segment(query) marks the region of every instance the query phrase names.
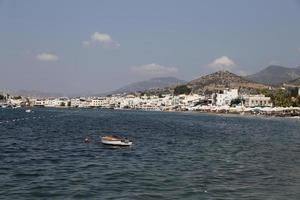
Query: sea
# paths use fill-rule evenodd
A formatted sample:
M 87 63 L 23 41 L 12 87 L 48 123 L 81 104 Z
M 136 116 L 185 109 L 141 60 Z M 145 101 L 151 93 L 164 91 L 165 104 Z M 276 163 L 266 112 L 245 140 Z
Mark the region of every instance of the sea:
M 15 109 L 0 109 L 0 199 L 16 200 L 23 199 L 77 199 L 142 200 L 163 199 L 174 200 L 178 199 L 189 200 L 209 199 L 268 200 L 300 200 L 300 119 L 252 117 L 254 116 L 220 115 L 186 112 L 167 112 L 133 111 L 90 109 L 68 109 L 34 108 L 28 113 L 23 108 Z M 103 145 L 100 140 L 100 136 L 112 134 L 130 138 L 133 142 L 132 147 L 115 147 Z M 87 137 L 91 140 L 88 144 L 84 142 Z

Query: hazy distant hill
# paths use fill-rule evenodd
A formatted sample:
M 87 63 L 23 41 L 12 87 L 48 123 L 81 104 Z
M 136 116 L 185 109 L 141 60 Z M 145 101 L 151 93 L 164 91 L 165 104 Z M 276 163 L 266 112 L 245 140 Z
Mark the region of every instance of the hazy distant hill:
M 293 68 L 289 68 L 281 66 L 272 65 L 264 69 L 257 73 L 245 77 L 246 79 L 260 83 L 271 85 L 279 85 L 285 82 L 287 82 L 295 79 L 300 77 L 300 67 Z
M 11 95 L 17 95 L 31 97 L 60 97 L 64 95 L 60 93 L 55 93 L 45 92 L 33 90 L 18 90 L 20 91 L 12 92 L 11 91 Z
M 186 81 L 173 77 L 160 77 L 158 78 L 154 78 L 144 81 L 143 81 L 132 83 L 114 91 L 111 93 L 126 93 L 130 92 L 143 91 L 153 89 L 162 89 L 168 87 L 174 86 L 186 83 Z
M 295 86 L 299 87 L 300 85 L 300 76 L 299 78 L 283 83 L 286 85 Z
M 196 93 L 201 93 L 211 91 L 222 90 L 226 88 L 239 88 L 250 89 L 267 88 L 267 86 L 262 84 L 256 83 L 252 81 L 247 80 L 244 78 L 228 71 L 219 71 L 205 76 L 203 76 L 197 79 L 193 80 L 186 85 L 191 88 L 192 88 L 192 91 Z

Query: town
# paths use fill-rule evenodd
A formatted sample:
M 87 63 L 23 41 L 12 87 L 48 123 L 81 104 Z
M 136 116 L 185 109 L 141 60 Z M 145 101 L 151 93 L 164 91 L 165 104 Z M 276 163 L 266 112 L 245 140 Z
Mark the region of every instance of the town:
M 282 116 L 292 116 L 299 117 L 300 108 L 297 106 L 283 106 L 274 105 L 274 101 L 270 97 L 263 94 L 244 94 L 239 91 L 239 89 L 227 89 L 213 93 L 209 95 L 191 94 L 161 94 L 157 95 L 138 92 L 130 94 L 118 94 L 99 97 L 82 97 L 70 98 L 66 97 L 52 98 L 41 98 L 17 96 L 12 96 L 8 94 L 4 94 L 0 95 L 0 106 L 4 108 L 7 107 L 13 108 L 28 107 L 42 107 L 65 108 L 91 108 L 114 109 L 125 109 L 152 111 L 192 111 L 214 113 L 254 114 L 259 115 Z M 300 93 L 300 89 L 297 90 L 298 94 Z

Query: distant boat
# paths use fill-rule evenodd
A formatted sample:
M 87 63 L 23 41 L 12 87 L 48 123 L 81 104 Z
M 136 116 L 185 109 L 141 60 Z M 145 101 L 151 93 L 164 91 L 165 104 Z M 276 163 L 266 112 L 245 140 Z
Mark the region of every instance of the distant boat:
M 28 109 L 24 112 L 29 113 L 32 111 L 29 109 Z
M 101 142 L 104 144 L 108 145 L 123 146 L 130 146 L 132 145 L 132 141 L 131 141 L 126 138 L 125 138 L 118 136 L 112 135 L 108 135 L 106 136 L 102 136 L 101 138 Z

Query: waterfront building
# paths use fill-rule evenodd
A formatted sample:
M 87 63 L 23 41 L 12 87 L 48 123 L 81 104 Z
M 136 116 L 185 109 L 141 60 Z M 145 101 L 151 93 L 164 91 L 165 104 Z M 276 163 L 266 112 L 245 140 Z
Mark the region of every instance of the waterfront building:
M 72 107 L 79 107 L 81 100 L 80 98 L 72 98 L 71 100 L 70 98 L 71 106 Z
M 37 106 L 44 107 L 46 104 L 47 100 L 45 99 L 33 99 L 33 106 Z
M 93 107 L 101 107 L 105 104 L 106 100 L 107 99 L 103 98 L 98 97 L 100 98 L 95 98 L 91 100 L 91 102 L 90 106 Z
M 186 106 L 192 107 L 199 103 L 201 100 L 205 100 L 205 96 L 204 96 L 197 94 L 191 94 L 189 95 L 184 95 L 184 100 L 183 98 L 182 103 Z
M 245 95 L 244 97 L 243 95 L 244 105 L 246 107 L 272 107 L 272 105 L 271 98 L 269 97 L 264 96 L 266 95 Z
M 80 98 L 79 105 L 78 107 L 82 108 L 86 108 L 91 107 L 91 104 L 92 100 L 87 98 L 88 99 L 84 98 Z M 71 104 L 72 106 L 72 103 Z
M 237 98 L 239 97 L 238 90 L 238 89 L 227 89 L 215 94 L 215 98 L 212 99 L 216 99 L 215 100 L 214 104 L 218 106 L 229 106 L 232 100 Z

